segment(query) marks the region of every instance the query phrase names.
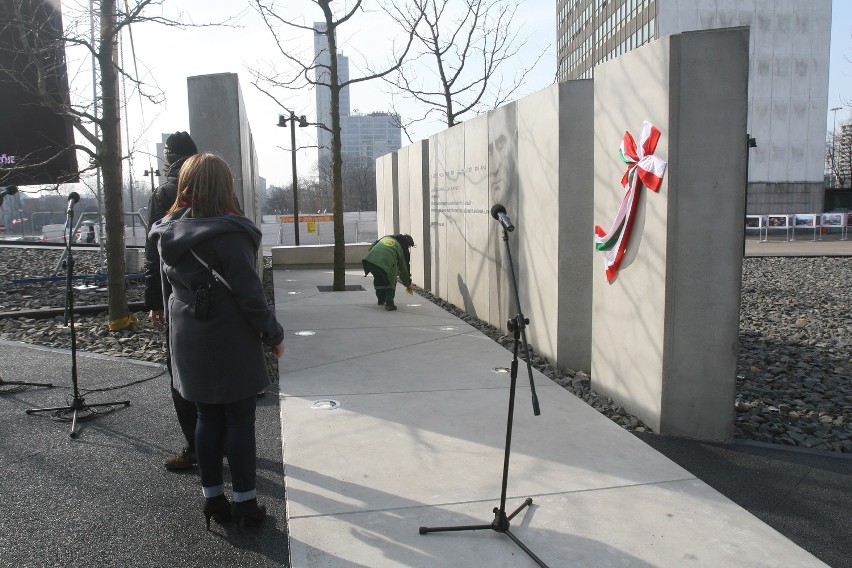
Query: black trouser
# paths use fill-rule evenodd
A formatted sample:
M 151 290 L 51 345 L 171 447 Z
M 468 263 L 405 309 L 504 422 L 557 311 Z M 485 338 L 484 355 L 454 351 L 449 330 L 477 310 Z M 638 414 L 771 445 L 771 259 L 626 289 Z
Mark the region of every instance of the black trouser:
M 197 407 L 196 403 L 185 400 L 178 390 L 173 387 L 172 371 L 168 333 L 166 331 L 166 346 L 167 366 L 169 373 L 171 385 L 171 394 L 174 406 L 181 430 L 185 438 L 190 451 L 195 451 L 195 442 L 197 418 Z
M 388 302 L 393 303 L 395 295 L 396 282 L 391 283 L 387 275 L 383 269 L 365 260 L 363 262 L 365 273 L 372 273 L 375 292 L 378 300 L 382 302 Z
M 229 404 L 212 404 L 198 403 L 199 416 L 197 432 L 197 458 L 201 477 L 202 487 L 213 488 L 223 484 L 223 456 L 227 455 L 234 493 L 247 493 L 254 492 L 256 485 L 256 450 L 255 427 L 256 395 Z M 244 500 L 254 496 L 246 494 L 245 499 L 238 499 L 235 495 L 235 500 Z

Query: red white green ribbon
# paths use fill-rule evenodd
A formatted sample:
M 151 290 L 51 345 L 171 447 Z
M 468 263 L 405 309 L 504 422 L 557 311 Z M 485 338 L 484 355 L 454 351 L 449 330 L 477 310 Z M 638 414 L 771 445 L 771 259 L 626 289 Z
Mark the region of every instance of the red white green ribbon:
M 638 147 L 629 131 L 625 133 L 619 149 L 620 158 L 628 165 L 621 181 L 625 194 L 616 216 L 608 232 L 600 226 L 595 225 L 595 248 L 599 251 L 605 251 L 604 260 L 608 282 L 612 282 L 616 276 L 627 246 L 635 217 L 635 207 L 639 197 L 639 191 L 643 185 L 655 192 L 659 190 L 667 165 L 665 161 L 653 155 L 661 133 L 655 126 L 644 120 L 640 143 Z

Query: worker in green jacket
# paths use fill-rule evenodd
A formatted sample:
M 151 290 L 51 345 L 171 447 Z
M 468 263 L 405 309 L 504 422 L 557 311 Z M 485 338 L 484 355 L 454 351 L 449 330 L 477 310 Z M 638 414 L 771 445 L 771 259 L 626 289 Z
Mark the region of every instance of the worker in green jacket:
M 384 305 L 386 311 L 397 310 L 394 300 L 397 278 L 401 279 L 409 294 L 413 294 L 410 270 L 410 248 L 415 246 L 413 238 L 406 234 L 396 234 L 382 237 L 371 245 L 368 253 L 362 262 L 366 275 L 372 273 L 375 291 L 378 301 L 378 305 Z

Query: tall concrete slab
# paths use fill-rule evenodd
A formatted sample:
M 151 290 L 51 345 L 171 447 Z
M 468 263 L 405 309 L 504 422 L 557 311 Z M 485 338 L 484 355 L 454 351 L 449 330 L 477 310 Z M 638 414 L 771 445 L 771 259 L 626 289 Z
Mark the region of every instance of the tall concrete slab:
M 377 227 L 379 236 L 390 234 L 395 234 L 399 232 L 398 187 L 398 158 L 397 153 L 393 152 L 377 159 L 376 168 L 377 188 L 383 188 L 377 194 Z
M 257 162 L 250 128 L 237 74 L 231 72 L 187 77 L 190 133 L 200 151 L 218 154 L 228 163 L 234 177 L 235 191 L 243 212 L 259 226 L 260 222 L 257 189 L 258 183 Z
M 410 196 L 409 155 L 409 147 L 406 147 L 396 152 L 397 156 L 397 198 L 398 204 L 397 208 L 398 224 L 398 233 L 403 233 L 410 234 L 411 227 Z
M 518 211 L 514 218 L 516 230 L 510 237 L 519 241 L 518 271 L 520 296 L 525 315 L 531 320 L 526 335 L 537 353 L 546 355 L 562 367 L 589 372 L 591 365 L 592 262 L 594 253 L 589 245 L 592 230 L 593 184 L 593 86 L 590 80 L 559 83 L 518 101 L 518 121 L 519 193 Z
M 445 174 L 449 169 L 445 153 L 447 145 L 447 130 L 433 135 L 429 139 L 429 179 L 430 239 L 431 289 L 434 294 L 446 299 L 448 289 L 446 275 L 448 271 L 447 264 L 447 222 L 446 207 L 447 195 Z
M 446 244 L 444 262 L 445 268 L 444 277 L 446 291 L 443 297 L 456 306 L 463 306 L 465 301 L 465 287 L 467 250 L 465 230 L 467 214 L 465 208 L 466 194 L 464 170 L 465 166 L 465 125 L 461 124 L 444 131 L 444 152 L 445 168 L 438 172 L 441 190 L 443 191 L 443 215 Z
M 410 232 L 417 246 L 411 252 L 412 273 L 415 283 L 431 291 L 431 266 L 429 262 L 431 249 L 429 225 L 429 168 L 428 141 L 422 140 L 408 146 L 408 172 Z
M 497 204 L 503 205 L 509 216 L 517 216 L 519 199 L 518 148 L 518 126 L 517 103 L 513 101 L 488 113 L 488 167 L 490 200 L 489 209 Z M 513 297 L 509 257 L 509 250 L 517 269 L 521 268 L 519 260 L 517 239 L 513 238 L 503 241 L 503 233 L 500 223 L 492 222 L 491 229 L 489 256 L 489 322 L 507 332 L 506 321 L 518 313 Z
M 490 209 L 489 183 L 487 171 L 488 155 L 488 122 L 487 115 L 480 115 L 464 123 L 464 158 L 463 177 L 465 192 L 464 208 L 466 260 L 464 278 L 457 283 L 462 300 L 460 306 L 468 313 L 482 319 L 486 319 L 489 312 L 488 255 L 493 221 L 488 213 Z
M 607 281 L 602 260 L 596 257 L 593 274 L 592 379 L 594 388 L 614 398 L 660 433 L 698 438 L 725 440 L 732 436 L 742 255 L 742 230 L 746 176 L 746 133 L 749 36 L 744 28 L 671 35 L 596 67 L 594 98 L 595 137 L 594 222 L 608 229 L 625 194 L 620 182 L 627 165 L 617 155 L 625 131 L 630 131 L 638 143 L 643 121 L 652 122 L 662 133 L 654 155 L 668 163 L 658 194 L 642 188 L 637 204 L 635 221 L 620 271 L 612 282 Z
M 375 173 L 376 177 L 376 189 L 377 193 L 376 206 L 377 230 L 379 236 L 386 234 L 385 229 L 386 224 L 385 219 L 385 206 L 388 193 L 392 192 L 392 180 L 385 180 L 385 161 L 390 159 L 390 154 L 385 154 L 376 159 Z
M 237 75 L 233 72 L 187 77 L 190 134 L 201 152 L 212 152 L 222 157 L 228 164 L 234 177 L 234 189 L 243 213 L 257 225 L 261 225 L 261 215 L 259 201 L 259 175 L 253 138 Z M 263 251 L 259 249 L 257 257 L 258 272 L 263 273 Z

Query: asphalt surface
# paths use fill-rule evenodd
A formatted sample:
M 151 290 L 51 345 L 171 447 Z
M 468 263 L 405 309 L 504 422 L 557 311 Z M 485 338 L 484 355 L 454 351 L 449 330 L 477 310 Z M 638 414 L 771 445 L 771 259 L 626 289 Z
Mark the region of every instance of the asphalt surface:
M 654 448 L 830 566 L 837 568 L 852 568 L 852 455 L 804 450 L 787 449 L 767 444 L 737 442 L 728 444 L 697 441 L 645 433 L 636 435 Z
M 70 438 L 71 422 L 54 420 L 53 413 L 25 414 L 26 409 L 66 406 L 72 401 L 71 358 L 68 350 L 49 349 L 0 340 L 0 377 L 5 381 L 25 381 L 55 384 L 54 388 L 31 387 L 19 392 L 8 392 L 14 385 L 0 385 L 0 534 L 0 567 L 57 567 L 76 566 L 135 567 L 288 566 L 288 544 L 279 409 L 276 385 L 270 385 L 268 394 L 257 401 L 258 492 L 270 515 L 262 528 L 239 531 L 233 523 L 222 525 L 213 522 L 207 534 L 202 510 L 203 500 L 196 468 L 178 473 L 165 471 L 161 459 L 181 448 L 182 441 L 172 406 L 167 375 L 161 365 L 78 352 L 78 381 L 85 404 L 129 400 L 131 404 L 77 424 L 77 438 Z M 114 388 L 103 392 L 87 392 L 99 388 Z

